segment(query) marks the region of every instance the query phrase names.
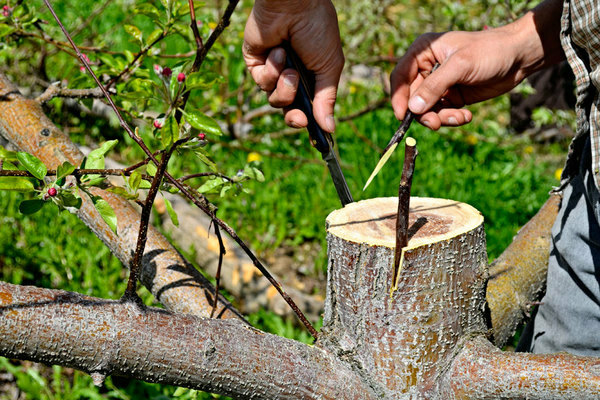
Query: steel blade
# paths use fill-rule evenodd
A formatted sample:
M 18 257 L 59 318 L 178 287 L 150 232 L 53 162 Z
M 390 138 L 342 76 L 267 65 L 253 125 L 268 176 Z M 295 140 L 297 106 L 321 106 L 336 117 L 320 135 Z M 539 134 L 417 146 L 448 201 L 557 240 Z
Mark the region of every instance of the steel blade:
M 323 155 L 323 159 L 327 164 L 335 187 L 339 198 L 341 202 L 342 206 L 353 202 L 353 199 L 345 179 L 338 160 L 336 155 L 332 148 L 330 148 L 330 152 L 325 155 Z

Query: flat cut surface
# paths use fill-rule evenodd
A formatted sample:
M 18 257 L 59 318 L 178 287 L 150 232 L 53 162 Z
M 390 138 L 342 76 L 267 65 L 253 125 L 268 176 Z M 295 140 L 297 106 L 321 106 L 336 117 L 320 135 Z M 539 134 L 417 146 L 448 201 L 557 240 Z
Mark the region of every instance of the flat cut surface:
M 408 243 L 407 248 L 413 248 L 448 239 L 473 229 L 483 223 L 483 217 L 479 211 L 467 204 L 452 200 L 420 197 L 411 197 L 409 219 Z M 395 248 L 395 230 L 398 201 L 396 197 L 370 199 L 349 204 L 345 207 L 331 213 L 327 219 L 328 232 L 336 236 L 352 242 Z

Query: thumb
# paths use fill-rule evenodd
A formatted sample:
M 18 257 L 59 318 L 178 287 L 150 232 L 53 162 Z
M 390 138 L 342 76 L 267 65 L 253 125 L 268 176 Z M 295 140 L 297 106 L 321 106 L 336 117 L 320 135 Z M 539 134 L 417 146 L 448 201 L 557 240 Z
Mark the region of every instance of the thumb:
M 458 83 L 461 77 L 457 71 L 459 69 L 452 65 L 451 57 L 434 71 L 426 77 L 410 97 L 408 104 L 408 108 L 414 113 L 418 115 L 423 114 L 434 106 L 444 95 L 453 86 Z

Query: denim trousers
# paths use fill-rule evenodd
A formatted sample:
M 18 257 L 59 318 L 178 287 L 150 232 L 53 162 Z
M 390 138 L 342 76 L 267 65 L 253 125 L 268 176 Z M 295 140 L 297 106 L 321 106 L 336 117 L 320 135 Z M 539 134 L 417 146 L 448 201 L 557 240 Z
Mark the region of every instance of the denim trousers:
M 552 229 L 551 249 L 548 268 L 546 292 L 532 319 L 523 332 L 517 351 L 526 351 L 534 353 L 553 353 L 563 351 L 577 355 L 600 356 L 600 195 L 591 171 L 591 154 L 588 140 L 582 158 L 579 174 L 572 179 L 563 191 L 563 197 L 558 215 Z

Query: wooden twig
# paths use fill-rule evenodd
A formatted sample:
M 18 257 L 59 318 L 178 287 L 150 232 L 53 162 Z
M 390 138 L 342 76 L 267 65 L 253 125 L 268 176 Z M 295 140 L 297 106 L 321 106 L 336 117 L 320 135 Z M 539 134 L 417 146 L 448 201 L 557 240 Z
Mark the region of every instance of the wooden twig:
M 403 256 L 403 249 L 408 245 L 408 228 L 410 201 L 412 181 L 415 165 L 415 161 L 418 154 L 416 146 L 416 140 L 411 137 L 407 137 L 405 144 L 405 154 L 402 175 L 398 195 L 398 208 L 396 224 L 396 244 L 394 256 L 394 270 L 392 286 L 392 290 L 396 289 L 398 274 L 401 268 Z
M 221 270 L 223 262 L 223 258 L 226 253 L 226 249 L 222 238 L 218 224 L 214 223 L 213 226 L 214 226 L 215 234 L 218 240 L 219 244 L 219 257 L 217 269 L 215 276 L 215 295 L 212 309 L 210 314 L 210 318 L 213 318 L 218 306 L 218 300 L 220 288 L 221 274 Z
M 62 88 L 55 84 L 50 84 L 44 92 L 38 96 L 35 100 L 43 104 L 47 103 L 47 102 L 56 97 L 73 98 L 83 99 L 84 98 L 102 98 L 104 95 L 98 87 L 94 88 L 86 89 L 74 89 Z

